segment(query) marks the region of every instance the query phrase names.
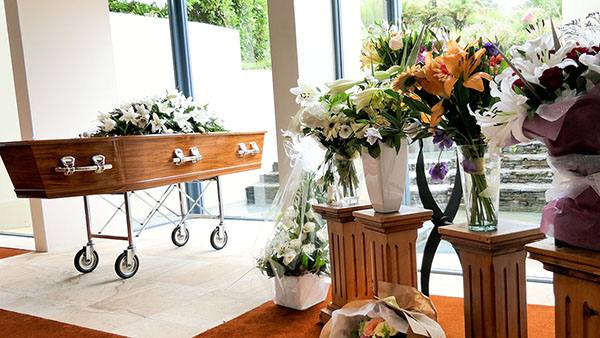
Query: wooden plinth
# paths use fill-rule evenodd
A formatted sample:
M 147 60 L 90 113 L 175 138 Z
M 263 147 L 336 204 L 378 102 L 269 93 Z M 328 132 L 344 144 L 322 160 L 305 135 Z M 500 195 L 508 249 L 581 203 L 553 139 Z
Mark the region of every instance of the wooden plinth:
M 317 205 L 313 206 L 314 211 L 320 214 L 327 222 L 329 241 L 332 287 L 332 302 L 325 308 L 321 310 L 320 318 L 322 323 L 326 323 L 331 317 L 331 312 L 340 308 L 350 301 L 358 299 L 370 298 L 372 294 L 367 286 L 365 243 L 365 238 L 361 225 L 354 221 L 353 211 L 371 208 L 370 204 L 361 204 L 356 206 L 346 207 L 337 207 L 325 205 Z
M 486 233 L 469 231 L 467 225 L 453 225 L 440 227 L 439 231 L 443 238 L 451 243 L 458 252 L 463 272 L 465 332 L 466 337 L 481 338 L 494 337 L 527 337 L 526 290 L 525 260 L 526 256 L 525 244 L 545 238 L 537 226 L 509 223 L 501 223 L 498 227 L 498 231 Z
M 527 250 L 530 254 L 530 258 L 540 261 L 544 264 L 544 268 L 553 272 L 554 280 L 556 337 L 564 338 L 569 337 L 577 337 L 588 338 L 600 336 L 600 253 L 584 249 L 561 247 L 556 247 L 550 239 L 528 245 Z
M 368 261 L 367 270 L 368 277 L 367 286 L 371 289 L 373 294 L 377 294 L 377 281 L 381 281 L 417 287 L 416 245 L 417 229 L 423 226 L 423 223 L 431 219 L 433 213 L 429 210 L 402 206 L 400 212 L 387 214 L 379 214 L 372 209 L 356 211 L 353 214 L 357 221 L 363 226 L 363 230 L 366 236 Z

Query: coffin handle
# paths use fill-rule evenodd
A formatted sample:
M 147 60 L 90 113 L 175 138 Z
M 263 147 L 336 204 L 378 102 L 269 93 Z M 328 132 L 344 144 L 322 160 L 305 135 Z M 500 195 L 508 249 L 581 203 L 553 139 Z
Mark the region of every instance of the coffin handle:
M 251 155 L 255 155 L 259 153 L 260 153 L 260 148 L 256 142 L 252 141 L 247 144 L 243 143 L 239 143 L 238 145 L 238 149 L 237 153 L 239 157 L 242 157 Z
M 200 153 L 198 148 L 197 147 L 194 147 L 190 148 L 190 156 L 185 156 L 184 153 L 180 148 L 176 148 L 174 151 L 173 163 L 177 164 L 175 165 L 180 165 L 187 162 L 196 163 L 201 160 L 203 159 L 203 157 Z
M 93 155 L 91 159 L 94 165 L 89 166 L 85 166 L 79 167 L 75 166 L 75 156 L 66 156 L 62 157 L 60 161 L 62 165 L 61 167 L 56 167 L 55 172 L 63 173 L 67 176 L 72 175 L 77 172 L 88 172 L 92 171 L 98 174 L 102 173 L 106 170 L 112 169 L 112 164 L 106 164 L 106 158 L 103 154 Z

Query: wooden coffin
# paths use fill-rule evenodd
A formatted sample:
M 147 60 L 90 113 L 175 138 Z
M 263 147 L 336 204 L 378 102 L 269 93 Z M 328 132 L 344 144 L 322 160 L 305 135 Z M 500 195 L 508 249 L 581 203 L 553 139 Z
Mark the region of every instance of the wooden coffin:
M 0 153 L 14 187 L 17 197 L 26 198 L 54 198 L 100 194 L 117 193 L 151 188 L 176 183 L 185 182 L 260 168 L 261 164 L 264 132 L 250 132 L 246 133 L 228 133 L 153 135 L 28 141 L 0 143 Z

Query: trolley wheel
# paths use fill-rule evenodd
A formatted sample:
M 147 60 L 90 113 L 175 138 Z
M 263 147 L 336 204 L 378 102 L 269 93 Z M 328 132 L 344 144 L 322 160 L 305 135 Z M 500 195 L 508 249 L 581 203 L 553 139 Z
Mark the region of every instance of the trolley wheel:
M 131 265 L 127 265 L 127 251 L 122 252 L 117 258 L 115 262 L 115 271 L 118 276 L 124 279 L 132 278 L 137 272 L 139 267 L 139 260 L 136 254 L 133 257 L 133 261 Z
M 97 267 L 99 260 L 99 256 L 95 250 L 92 251 L 92 257 L 86 257 L 86 248 L 84 247 L 76 253 L 74 259 L 74 263 L 75 267 L 79 272 L 84 273 L 89 273 L 93 271 Z
M 220 250 L 226 246 L 228 240 L 228 236 L 227 232 L 223 229 L 222 232 L 222 236 L 219 236 L 219 228 L 215 228 L 211 234 L 210 239 L 211 246 L 216 250 Z
M 186 227 L 184 233 L 181 232 L 181 228 L 182 227 L 178 226 L 174 228 L 172 232 L 171 237 L 173 244 L 179 247 L 183 246 L 188 242 L 189 238 L 189 231 Z

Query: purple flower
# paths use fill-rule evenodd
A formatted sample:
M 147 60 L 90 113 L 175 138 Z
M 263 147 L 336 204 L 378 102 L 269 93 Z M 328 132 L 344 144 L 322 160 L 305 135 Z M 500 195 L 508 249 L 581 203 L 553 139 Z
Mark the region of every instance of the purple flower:
M 473 173 L 477 171 L 477 168 L 475 163 L 467 159 L 464 159 L 462 163 L 463 170 L 467 173 Z
M 447 162 L 439 162 L 429 168 L 429 174 L 434 182 L 439 182 L 443 180 L 447 174 L 449 170 L 449 167 Z
M 451 148 L 453 144 L 453 141 L 451 137 L 446 133 L 445 133 L 441 130 L 435 130 L 433 137 L 433 143 L 438 145 L 438 147 L 442 150 Z
M 499 51 L 497 47 L 494 43 L 489 42 L 485 42 L 483 46 L 486 50 L 488 55 L 491 56 L 495 56 L 499 54 Z
M 418 53 L 417 60 L 418 63 L 425 63 L 426 54 L 427 50 L 426 47 L 422 46 L 421 46 Z

